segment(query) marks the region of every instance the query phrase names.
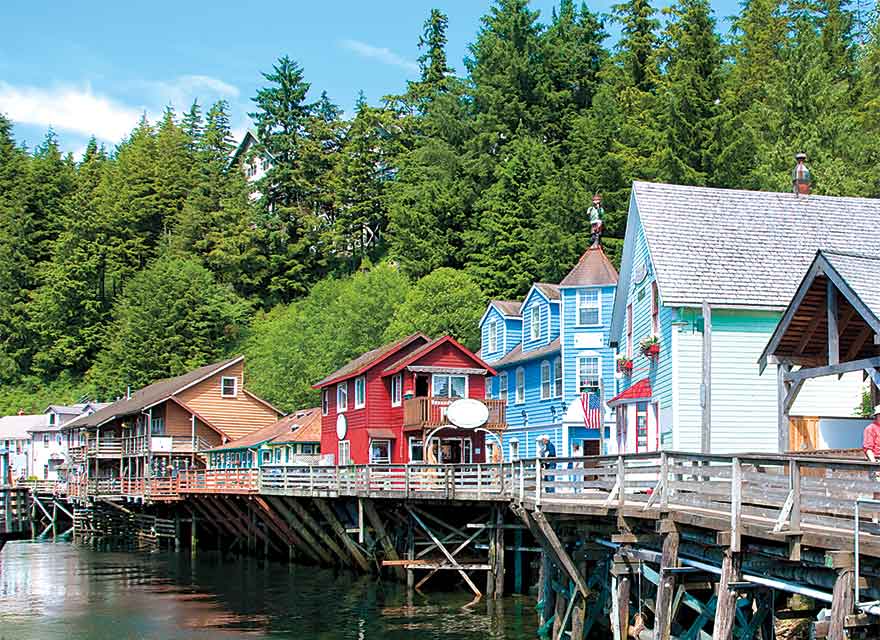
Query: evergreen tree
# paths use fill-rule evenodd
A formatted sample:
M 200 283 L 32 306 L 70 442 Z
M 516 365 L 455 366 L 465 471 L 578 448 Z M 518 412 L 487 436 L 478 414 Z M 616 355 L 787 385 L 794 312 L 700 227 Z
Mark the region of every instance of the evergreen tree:
M 613 6 L 613 15 L 623 29 L 618 44 L 622 63 L 628 78 L 628 84 L 642 91 L 650 91 L 654 88 L 657 77 L 656 61 L 653 54 L 657 44 L 657 30 L 659 23 L 655 17 L 655 11 L 649 0 L 627 0 Z
M 89 381 L 101 395 L 121 395 L 128 386 L 139 387 L 157 380 L 177 375 L 229 355 L 238 343 L 249 316 L 249 308 L 229 288 L 215 283 L 210 273 L 194 261 L 169 255 L 158 259 L 129 282 L 113 308 L 113 319 L 108 327 L 103 347 L 89 373 Z
M 448 65 L 446 54 L 448 20 L 448 16 L 437 9 L 432 9 L 428 18 L 424 24 L 423 34 L 419 37 L 418 46 L 421 53 L 418 59 L 420 69 L 421 89 L 427 93 L 431 94 L 443 88 L 445 83 L 446 77 L 455 71 Z

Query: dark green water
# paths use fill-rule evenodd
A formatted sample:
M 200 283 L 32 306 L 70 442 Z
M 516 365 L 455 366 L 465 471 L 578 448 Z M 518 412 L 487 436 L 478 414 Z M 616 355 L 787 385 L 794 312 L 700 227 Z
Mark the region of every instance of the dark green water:
M 484 601 L 470 609 L 463 608 L 471 599 L 464 593 L 417 595 L 408 604 L 406 590 L 397 585 L 330 571 L 246 559 L 219 561 L 214 555 L 202 554 L 193 562 L 187 554 L 162 553 L 146 554 L 100 552 L 68 543 L 18 542 L 7 544 L 0 553 L 0 640 L 147 640 L 277 638 L 311 640 L 483 639 L 518 640 L 535 638 L 537 626 L 532 600 L 509 598 L 496 605 Z

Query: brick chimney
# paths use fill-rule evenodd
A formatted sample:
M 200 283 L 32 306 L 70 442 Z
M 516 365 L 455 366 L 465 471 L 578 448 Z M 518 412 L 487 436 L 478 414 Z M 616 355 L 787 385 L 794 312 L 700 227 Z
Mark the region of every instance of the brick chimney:
M 809 195 L 811 188 L 811 172 L 805 164 L 806 154 L 802 152 L 796 154 L 796 165 L 792 173 L 793 192 L 797 195 Z

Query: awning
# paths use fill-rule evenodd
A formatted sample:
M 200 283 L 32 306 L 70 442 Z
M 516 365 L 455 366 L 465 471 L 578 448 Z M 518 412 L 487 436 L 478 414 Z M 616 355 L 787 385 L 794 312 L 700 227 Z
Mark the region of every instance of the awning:
M 635 383 L 609 401 L 608 405 L 627 404 L 637 402 L 650 402 L 652 399 L 652 390 L 650 380 L 646 378 Z
M 396 439 L 396 435 L 391 429 L 385 428 L 371 428 L 367 429 L 368 435 L 371 440 L 379 439 L 382 440 L 392 440 Z
M 451 367 L 438 366 L 420 365 L 411 365 L 406 368 L 411 372 L 418 373 L 446 374 L 455 375 L 485 375 L 489 372 L 483 368 L 473 368 Z

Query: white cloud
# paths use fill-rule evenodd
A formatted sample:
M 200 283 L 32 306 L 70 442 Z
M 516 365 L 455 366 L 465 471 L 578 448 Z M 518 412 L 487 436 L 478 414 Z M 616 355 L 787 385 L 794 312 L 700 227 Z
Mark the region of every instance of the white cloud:
M 170 81 L 150 81 L 142 83 L 156 101 L 163 104 L 173 104 L 178 111 L 187 109 L 196 98 L 203 106 L 209 102 L 211 98 L 236 98 L 241 94 L 238 88 L 219 79 L 203 75 L 185 75 Z
M 411 72 L 415 72 L 419 71 L 419 67 L 417 63 L 405 59 L 385 47 L 377 47 L 357 40 L 345 39 L 340 44 L 345 48 L 363 57 L 373 59 L 383 63 L 403 68 Z
M 143 113 L 143 109 L 122 104 L 104 96 L 94 94 L 90 87 L 58 86 L 50 89 L 26 86 L 16 87 L 0 80 L 0 112 L 4 113 L 14 122 L 53 128 L 60 131 L 68 131 L 87 136 L 93 135 L 104 141 L 117 142 L 130 132 Z

